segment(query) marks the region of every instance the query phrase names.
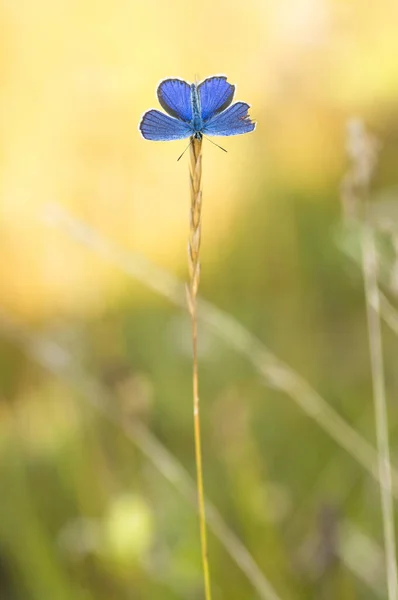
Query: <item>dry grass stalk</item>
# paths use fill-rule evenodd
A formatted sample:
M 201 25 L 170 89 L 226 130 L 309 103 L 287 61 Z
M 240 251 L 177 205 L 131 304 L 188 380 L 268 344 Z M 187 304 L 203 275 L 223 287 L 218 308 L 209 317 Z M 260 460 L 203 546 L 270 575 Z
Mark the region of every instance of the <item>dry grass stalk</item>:
M 200 278 L 200 258 L 201 224 L 202 192 L 201 187 L 202 165 L 202 140 L 192 137 L 190 148 L 190 190 L 191 194 L 190 225 L 188 251 L 189 283 L 187 293 L 188 303 L 192 324 L 193 364 L 193 403 L 194 425 L 195 456 L 197 475 L 198 508 L 199 514 L 201 547 L 204 576 L 205 598 L 211 600 L 210 573 L 208 559 L 205 507 L 203 477 L 200 423 L 198 366 L 197 341 L 197 295 Z
M 378 464 L 383 524 L 387 582 L 389 600 L 398 600 L 398 580 L 395 535 L 392 481 L 389 441 L 387 406 L 384 375 L 381 323 L 380 294 L 378 284 L 378 260 L 373 229 L 368 219 L 369 209 L 369 196 L 370 184 L 377 161 L 378 143 L 367 132 L 362 122 L 354 119 L 349 125 L 348 134 L 348 152 L 352 162 L 352 169 L 347 175 L 343 189 L 343 204 L 347 216 L 357 218 L 362 215 L 362 264 L 365 292 L 373 390 L 378 457 Z
M 388 426 L 388 418 L 384 375 L 382 343 L 380 319 L 380 297 L 377 279 L 377 257 L 373 231 L 369 225 L 365 223 L 362 242 L 363 266 L 367 312 L 369 345 L 370 349 L 377 440 L 379 461 L 380 485 L 382 507 L 388 592 L 388 600 L 398 600 L 398 580 L 397 573 L 393 498 Z
M 190 147 L 190 186 L 191 198 L 190 221 L 190 230 L 188 248 L 188 261 L 190 280 L 190 300 L 195 301 L 199 285 L 200 275 L 200 262 L 199 258 L 201 237 L 201 219 L 202 197 L 201 183 L 202 169 L 202 139 L 193 138 Z

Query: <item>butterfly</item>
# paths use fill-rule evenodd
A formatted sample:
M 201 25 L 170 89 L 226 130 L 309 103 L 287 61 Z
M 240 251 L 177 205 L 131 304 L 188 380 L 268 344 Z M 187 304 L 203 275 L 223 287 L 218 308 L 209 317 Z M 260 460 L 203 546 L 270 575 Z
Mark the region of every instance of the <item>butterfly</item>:
M 153 141 L 168 141 L 186 138 L 191 136 L 200 140 L 204 135 L 211 136 L 229 136 L 243 134 L 253 131 L 256 125 L 250 118 L 248 114 L 249 104 L 242 102 L 236 102 L 231 105 L 235 91 L 235 86 L 227 82 L 227 76 L 212 76 L 199 83 L 190 84 L 183 80 L 175 78 L 162 80 L 157 89 L 157 95 L 160 104 L 167 114 L 154 109 L 145 112 L 139 126 L 139 130 L 144 138 Z

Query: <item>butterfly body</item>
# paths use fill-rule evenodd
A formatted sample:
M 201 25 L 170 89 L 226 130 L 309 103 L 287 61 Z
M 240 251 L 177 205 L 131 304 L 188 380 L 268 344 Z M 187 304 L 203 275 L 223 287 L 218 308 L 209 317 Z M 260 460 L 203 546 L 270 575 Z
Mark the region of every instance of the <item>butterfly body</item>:
M 248 113 L 249 105 L 242 102 L 237 102 L 231 105 L 236 87 L 228 83 L 226 76 L 213 76 L 198 84 L 194 83 L 190 84 L 180 79 L 166 79 L 159 84 L 157 94 L 160 104 L 167 114 L 152 108 L 144 114 L 140 123 L 139 128 L 143 137 L 153 141 L 169 141 L 193 136 L 200 140 L 203 135 L 214 136 L 228 136 L 246 133 L 255 130 L 255 123 L 251 121 Z
M 191 84 L 190 88 L 191 92 L 192 115 L 193 115 L 191 124 L 193 132 L 193 136 L 199 139 L 202 137 L 203 121 L 201 114 L 201 110 L 200 99 L 198 91 L 196 84 Z

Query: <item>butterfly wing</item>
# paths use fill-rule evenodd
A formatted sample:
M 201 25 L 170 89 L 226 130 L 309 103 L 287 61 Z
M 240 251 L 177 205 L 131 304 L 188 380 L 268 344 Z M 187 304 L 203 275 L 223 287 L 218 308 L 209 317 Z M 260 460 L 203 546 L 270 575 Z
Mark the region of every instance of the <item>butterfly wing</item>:
M 190 125 L 179 120 L 173 118 L 157 110 L 152 109 L 146 112 L 143 116 L 139 126 L 142 136 L 146 139 L 154 141 L 168 141 L 182 139 L 188 137 L 193 133 Z
M 224 76 L 215 76 L 207 79 L 200 83 L 198 87 L 201 105 L 201 115 L 204 122 L 227 108 L 232 102 L 235 90 L 235 86 L 227 82 L 227 78 Z
M 173 117 L 186 122 L 191 122 L 193 117 L 192 115 L 191 92 L 189 84 L 183 80 L 177 79 L 166 79 L 160 83 L 157 90 L 158 100 L 164 110 Z
M 209 119 L 207 123 L 204 126 L 203 133 L 209 136 L 229 136 L 242 134 L 250 132 L 254 130 L 256 125 L 250 118 L 248 114 L 249 105 L 242 102 L 237 102 L 222 112 Z

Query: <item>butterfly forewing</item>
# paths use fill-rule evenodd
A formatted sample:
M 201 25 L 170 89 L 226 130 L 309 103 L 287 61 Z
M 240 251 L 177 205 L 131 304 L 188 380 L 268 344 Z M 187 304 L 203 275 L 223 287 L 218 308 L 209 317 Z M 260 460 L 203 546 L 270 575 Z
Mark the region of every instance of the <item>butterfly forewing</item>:
M 206 121 L 227 108 L 232 102 L 235 90 L 235 86 L 227 82 L 227 78 L 224 76 L 215 76 L 207 79 L 200 83 L 198 87 L 201 105 L 201 114 L 203 121 Z
M 210 136 L 229 136 L 242 134 L 250 132 L 255 129 L 255 123 L 252 122 L 248 114 L 249 105 L 242 102 L 237 102 L 222 112 L 209 119 L 203 129 L 203 134 Z
M 189 137 L 192 133 L 192 129 L 190 125 L 182 121 L 173 118 L 157 110 L 153 109 L 145 113 L 142 119 L 139 127 L 143 137 L 146 139 L 154 141 L 168 141 L 181 139 Z
M 159 102 L 164 110 L 171 116 L 183 121 L 188 122 L 192 122 L 192 115 L 191 92 L 189 84 L 183 80 L 177 79 L 166 79 L 159 84 L 157 91 Z

